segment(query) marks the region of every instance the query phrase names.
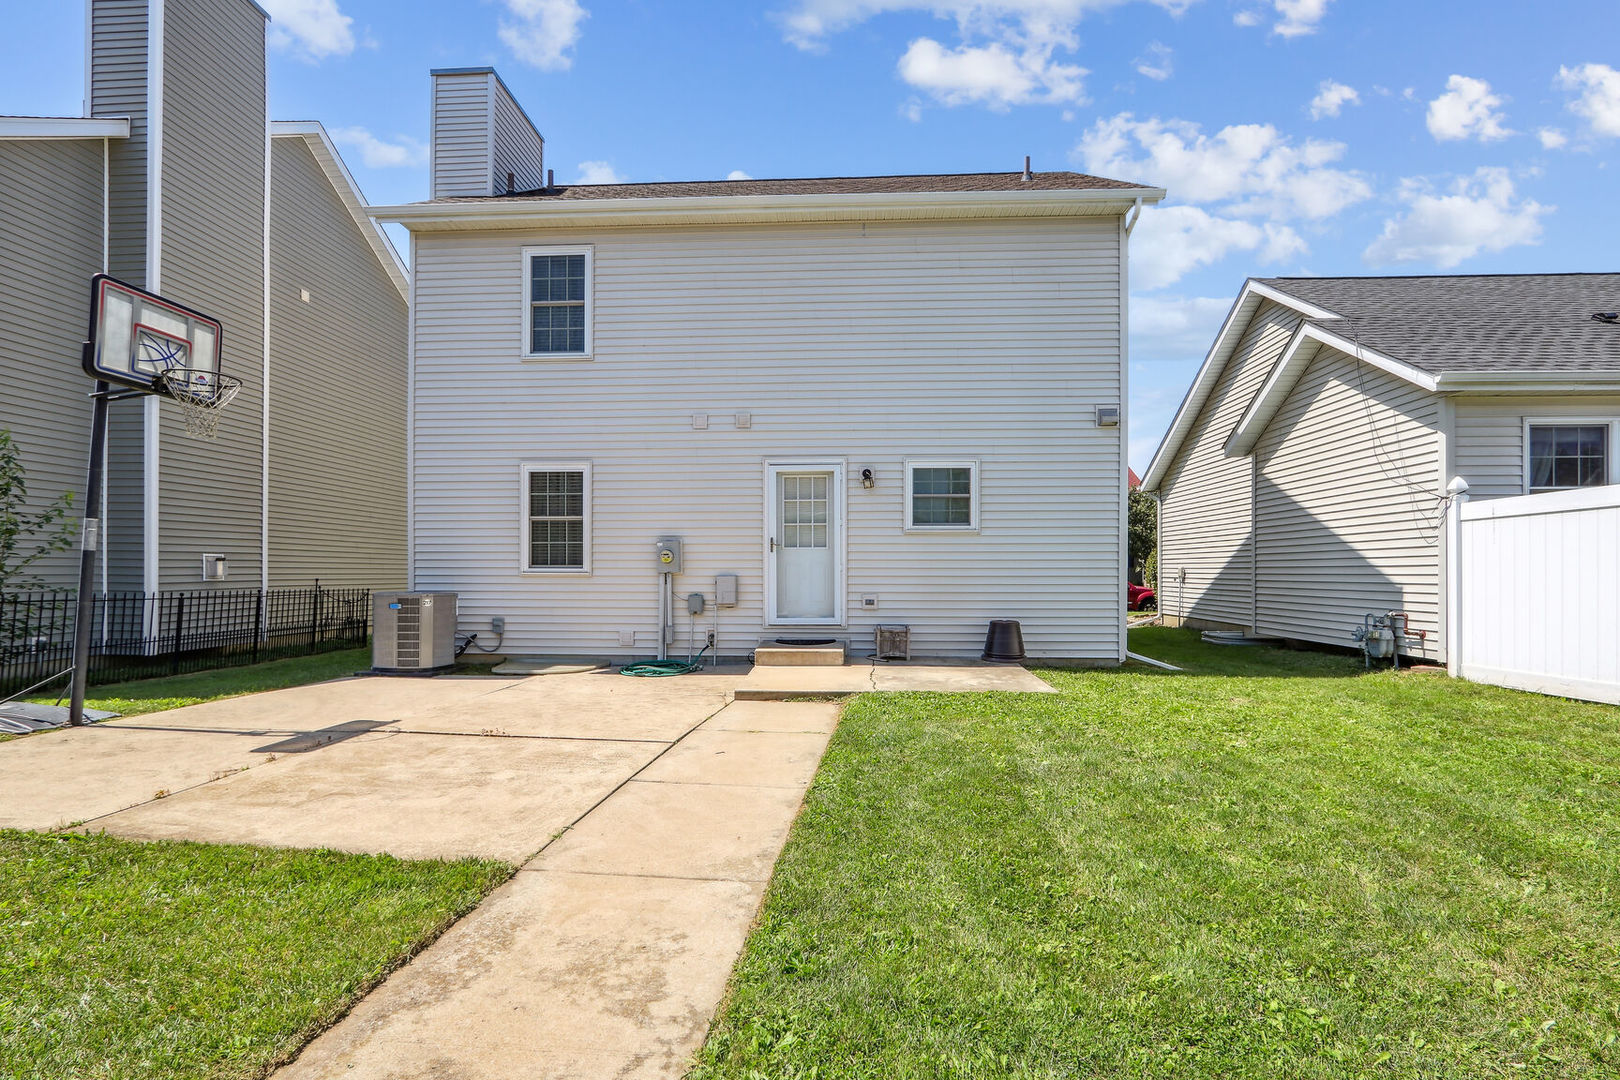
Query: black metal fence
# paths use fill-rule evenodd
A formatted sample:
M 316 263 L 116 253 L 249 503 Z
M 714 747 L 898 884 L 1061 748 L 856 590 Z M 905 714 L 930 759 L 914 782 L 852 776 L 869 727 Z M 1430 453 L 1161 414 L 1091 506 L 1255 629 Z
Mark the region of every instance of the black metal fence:
M 370 628 L 371 592 L 365 589 L 328 589 L 319 587 L 185 592 L 97 594 L 94 599 L 89 683 L 103 683 L 199 671 L 366 644 Z M 0 697 L 64 673 L 72 663 L 75 594 L 71 592 L 34 592 L 0 596 Z M 50 690 L 65 684 L 65 677 L 48 683 Z

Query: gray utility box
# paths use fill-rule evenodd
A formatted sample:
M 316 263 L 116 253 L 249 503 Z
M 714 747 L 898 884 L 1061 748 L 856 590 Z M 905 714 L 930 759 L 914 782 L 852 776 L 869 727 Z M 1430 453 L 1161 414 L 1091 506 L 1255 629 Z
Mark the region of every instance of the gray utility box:
M 375 671 L 397 673 L 417 673 L 449 668 L 455 663 L 455 630 L 457 623 L 457 594 L 449 592 L 380 592 L 373 595 L 373 667 Z

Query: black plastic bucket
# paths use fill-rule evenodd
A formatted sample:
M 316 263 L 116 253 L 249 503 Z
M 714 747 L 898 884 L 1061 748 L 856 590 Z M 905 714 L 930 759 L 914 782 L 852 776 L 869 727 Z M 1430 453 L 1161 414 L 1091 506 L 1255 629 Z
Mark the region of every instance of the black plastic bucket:
M 1020 623 L 1015 620 L 991 620 L 989 627 L 982 659 L 986 661 L 1000 663 L 1017 663 L 1024 660 L 1025 654 Z

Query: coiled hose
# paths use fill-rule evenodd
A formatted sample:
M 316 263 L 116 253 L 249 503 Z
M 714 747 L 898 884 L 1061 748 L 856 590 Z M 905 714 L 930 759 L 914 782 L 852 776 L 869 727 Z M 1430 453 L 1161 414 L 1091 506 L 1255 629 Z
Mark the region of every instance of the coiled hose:
M 710 647 L 706 644 L 690 662 L 675 660 L 663 660 L 629 664 L 620 669 L 620 674 L 635 677 L 668 677 L 694 673 L 702 668 L 702 656 Z

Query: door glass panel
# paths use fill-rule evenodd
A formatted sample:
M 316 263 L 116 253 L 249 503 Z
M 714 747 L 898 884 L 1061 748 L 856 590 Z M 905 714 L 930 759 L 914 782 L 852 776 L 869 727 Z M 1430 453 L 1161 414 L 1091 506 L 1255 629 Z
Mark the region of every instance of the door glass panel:
M 825 475 L 807 476 L 784 475 L 780 481 L 781 501 L 782 545 L 789 548 L 827 548 L 828 479 Z

